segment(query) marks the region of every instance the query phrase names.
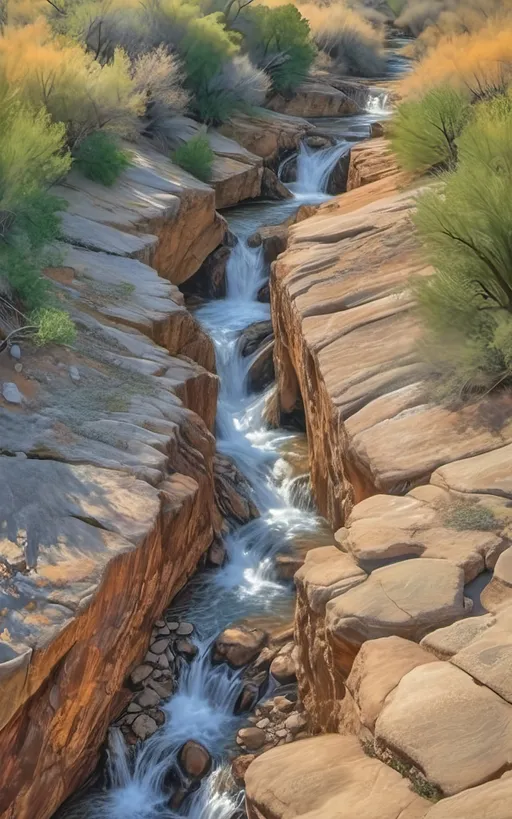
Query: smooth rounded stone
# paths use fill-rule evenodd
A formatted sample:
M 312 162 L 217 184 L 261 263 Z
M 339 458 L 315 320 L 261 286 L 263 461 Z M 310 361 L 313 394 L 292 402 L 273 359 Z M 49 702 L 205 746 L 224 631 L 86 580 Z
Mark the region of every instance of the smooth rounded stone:
M 356 737 L 329 734 L 287 744 L 283 738 L 283 745 L 257 757 L 248 769 L 245 778 L 248 819 L 289 819 L 299 816 L 303 819 L 399 819 L 423 819 L 431 803 L 414 793 L 409 782 L 398 773 L 380 761 L 366 755 Z
M 447 660 L 462 649 L 495 623 L 495 615 L 487 614 L 458 621 L 448 626 L 429 633 L 421 640 L 420 645 L 441 660 Z
M 385 129 L 383 124 L 379 122 L 373 122 L 370 126 L 370 138 L 379 138 L 385 136 Z
M 159 628 L 158 627 L 157 636 L 162 637 L 168 636 L 170 635 L 170 631 L 168 627 L 164 624 L 164 626 Z
M 148 651 L 145 656 L 144 659 L 144 663 L 149 663 L 153 665 L 157 665 L 158 661 L 159 658 L 157 654 L 153 653 L 152 651 Z
M 445 795 L 453 795 L 497 776 L 512 765 L 512 706 L 488 688 L 475 682 L 472 677 L 449 662 L 437 662 L 419 666 L 404 676 L 393 693 L 387 700 L 375 726 L 375 738 L 385 746 L 391 747 L 396 755 L 411 762 L 422 771 L 428 781 L 438 786 Z
M 156 655 L 163 654 L 169 645 L 169 638 L 164 637 L 157 640 L 151 644 L 151 652 Z
M 176 632 L 179 627 L 179 622 L 175 621 L 167 621 L 167 626 L 171 632 Z
M 279 649 L 275 647 L 265 646 L 249 669 L 252 671 L 258 672 L 263 670 L 268 671 L 273 660 L 278 653 Z
M 81 379 L 79 371 L 77 367 L 73 365 L 69 367 L 69 373 L 70 377 L 73 382 L 78 383 Z
M 194 630 L 194 626 L 189 623 L 183 622 L 179 624 L 179 625 L 176 631 L 179 636 L 190 636 Z
M 511 773 L 506 773 L 502 778 L 465 791 L 455 796 L 439 801 L 428 813 L 426 819 L 509 819 L 512 815 L 511 809 L 512 801 L 512 777 Z
M 189 740 L 179 751 L 178 760 L 180 766 L 182 770 L 186 775 L 195 779 L 202 779 L 207 775 L 211 767 L 212 761 L 211 757 L 207 749 L 199 743 L 193 740 Z
M 23 365 L 21 362 L 17 362 L 14 364 L 14 368 L 15 372 L 19 374 L 20 373 L 23 371 Z
M 10 346 L 9 352 L 11 357 L 16 360 L 20 360 L 21 358 L 21 349 L 19 345 L 18 344 L 14 344 Z
M 181 655 L 187 660 L 190 661 L 194 659 L 198 652 L 198 648 L 190 640 L 181 639 L 176 642 L 175 647 L 177 652 Z
M 242 742 L 244 746 L 250 750 L 257 750 L 262 747 L 266 740 L 265 732 L 257 727 L 247 727 L 239 730 L 238 737 Z
M 270 668 L 270 673 L 279 683 L 284 684 L 293 683 L 296 679 L 296 661 L 295 657 L 296 653 L 294 643 L 288 643 L 272 662 Z
M 159 681 L 153 680 L 149 681 L 149 686 L 158 694 L 160 699 L 165 699 L 171 696 L 174 691 L 174 683 L 172 679 L 168 681 L 164 682 L 160 680 Z
M 287 736 L 288 732 L 286 728 L 281 728 L 276 731 L 276 736 L 280 738 L 284 738 Z
M 155 706 L 160 703 L 160 697 L 156 691 L 152 688 L 146 687 L 142 693 L 137 696 L 137 702 L 141 708 L 150 708 Z
M 307 720 L 305 716 L 301 714 L 295 713 L 287 717 L 284 723 L 286 729 L 293 734 L 299 733 L 302 730 L 307 726 Z
M 224 630 L 216 640 L 213 651 L 213 663 L 227 662 L 231 666 L 235 668 L 239 668 L 249 664 L 257 657 L 267 641 L 268 637 L 267 633 L 259 629 L 253 629 L 243 626 L 234 626 Z
M 327 602 L 325 622 L 326 630 L 334 645 L 333 654 L 337 669 L 343 676 L 347 677 L 359 648 L 366 640 L 395 635 L 418 642 L 429 631 L 451 623 L 466 616 L 471 611 L 472 602 L 464 597 L 464 572 L 449 561 L 425 558 L 405 561 L 374 570 L 365 582 Z
M 154 734 L 158 728 L 156 721 L 147 714 L 142 713 L 136 717 L 131 727 L 137 738 L 143 741 Z
M 247 770 L 256 757 L 254 754 L 245 754 L 237 757 L 231 762 L 231 771 L 236 784 L 240 787 L 243 787 L 245 783 L 245 777 Z
M 270 724 L 270 719 L 267 717 L 260 720 L 256 723 L 256 727 L 260 729 L 264 729 L 268 727 Z
M 155 625 L 155 628 L 160 629 L 166 628 L 166 624 L 164 620 L 157 620 L 154 625 Z
M 165 723 L 166 719 L 165 713 L 160 709 L 151 709 L 150 715 L 155 721 L 159 727 Z
M 135 685 L 139 685 L 150 676 L 153 670 L 153 666 L 146 664 L 141 664 L 135 668 L 132 672 L 130 676 L 131 682 Z
M 158 658 L 158 667 L 162 669 L 166 670 L 170 668 L 170 664 L 168 659 L 165 653 L 161 654 Z
M 315 613 L 322 615 L 329 600 L 348 591 L 366 580 L 367 575 L 355 562 L 350 556 L 341 552 L 334 546 L 327 546 L 311 550 L 307 553 L 304 565 L 296 572 L 295 581 L 298 587 L 306 594 L 309 606 Z
M 126 709 L 128 713 L 137 713 L 141 711 L 142 711 L 142 709 L 141 705 L 136 702 L 132 702 L 128 704 L 127 709 Z
M 17 386 L 14 382 L 7 382 L 2 385 L 2 395 L 5 401 L 12 404 L 21 404 L 23 400 L 23 397 Z
M 317 149 L 322 149 L 330 146 L 334 143 L 329 137 L 317 135 L 310 135 L 305 138 L 305 142 L 310 148 Z
M 364 727 L 373 731 L 376 720 L 380 713 L 388 696 L 396 687 L 402 678 L 414 668 L 425 663 L 436 662 L 436 657 L 415 643 L 395 635 L 365 642 L 357 655 L 346 683 L 346 687 L 352 698 L 346 696 L 341 705 L 342 713 L 352 705 L 351 698 L 356 708 L 357 718 Z

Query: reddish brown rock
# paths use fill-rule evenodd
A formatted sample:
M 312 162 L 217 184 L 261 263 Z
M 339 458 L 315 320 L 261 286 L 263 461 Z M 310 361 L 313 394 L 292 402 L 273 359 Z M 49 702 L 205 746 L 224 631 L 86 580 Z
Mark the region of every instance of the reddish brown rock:
M 179 751 L 178 760 L 181 768 L 186 775 L 194 779 L 201 779 L 208 774 L 211 767 L 212 761 L 209 752 L 199 743 L 190 739 Z

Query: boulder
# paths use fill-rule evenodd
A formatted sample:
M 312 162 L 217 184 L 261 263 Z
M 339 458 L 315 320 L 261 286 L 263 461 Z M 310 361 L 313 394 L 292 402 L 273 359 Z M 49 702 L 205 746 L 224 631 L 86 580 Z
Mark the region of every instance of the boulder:
M 452 656 L 450 661 L 456 666 L 467 672 L 474 680 L 492 690 L 508 703 L 512 704 L 512 606 L 498 614 L 493 625 L 475 635 L 474 639 Z
M 212 658 L 214 663 L 226 662 L 234 668 L 240 668 L 254 661 L 266 643 L 268 638 L 267 633 L 259 629 L 253 629 L 243 626 L 231 626 L 221 633 L 214 644 Z
M 364 582 L 368 575 L 358 566 L 350 556 L 341 552 L 334 546 L 324 546 L 307 552 L 304 564 L 296 573 L 295 578 L 297 586 L 303 590 L 308 602 L 309 607 L 317 614 L 322 614 L 328 601 Z
M 509 547 L 507 550 L 501 553 L 494 567 L 493 575 L 490 582 L 485 588 L 482 593 L 481 598 L 482 603 L 487 610 L 495 612 L 506 606 L 512 606 L 512 548 Z
M 420 645 L 440 659 L 444 660 L 449 659 L 470 643 L 483 632 L 495 623 L 495 616 L 488 614 L 457 621 L 449 626 L 432 631 L 421 640 Z
M 253 489 L 234 461 L 227 455 L 217 453 L 214 457 L 214 474 L 216 503 L 224 518 L 230 521 L 244 524 L 260 515 L 253 499 Z
M 268 108 L 273 111 L 285 114 L 308 118 L 345 116 L 360 113 L 361 109 L 357 103 L 344 92 L 326 83 L 311 81 L 307 81 L 296 89 L 290 99 L 278 94 L 274 95 L 267 103 Z
M 275 376 L 273 352 L 274 352 L 274 342 L 273 338 L 257 351 L 249 369 L 247 378 L 249 392 L 263 392 L 274 380 Z
M 240 787 L 244 787 L 245 783 L 245 776 L 249 765 L 253 762 L 256 757 L 254 754 L 245 754 L 235 758 L 231 764 L 231 771 L 236 784 Z
M 293 198 L 293 194 L 288 189 L 279 179 L 275 173 L 268 168 L 264 168 L 261 181 L 261 194 L 262 198 L 273 201 L 278 201 Z
M 178 755 L 178 762 L 184 774 L 193 779 L 201 779 L 205 777 L 210 770 L 212 763 L 211 757 L 207 749 L 199 743 L 193 740 L 189 740 L 181 748 Z
M 256 758 L 249 767 L 245 776 L 248 819 L 292 819 L 299 816 L 303 819 L 351 819 L 358 816 L 367 819 L 423 819 L 431 804 L 413 792 L 408 781 L 382 762 L 365 755 L 358 740 L 354 737 L 335 735 L 324 735 L 275 748 Z
M 222 245 L 212 252 L 203 262 L 196 273 L 181 285 L 182 292 L 189 295 L 193 295 L 208 299 L 224 298 L 226 294 L 226 267 L 231 251 L 226 245 Z
M 499 779 L 462 792 L 457 795 L 440 801 L 429 810 L 426 819 L 475 819 L 483 817 L 487 819 L 510 819 L 512 799 L 512 775 L 507 773 Z
M 266 735 L 264 730 L 256 727 L 249 727 L 247 728 L 242 728 L 238 733 L 238 738 L 245 747 L 249 750 L 258 750 L 266 743 Z
M 267 320 L 255 322 L 247 326 L 242 332 L 239 338 L 238 344 L 240 352 L 242 356 L 249 356 L 255 353 L 260 347 L 270 341 L 273 337 L 273 329 L 271 319 Z
M 344 677 L 348 676 L 354 659 L 364 641 L 394 634 L 410 640 L 418 641 L 430 631 L 465 617 L 471 610 L 472 602 L 464 597 L 464 572 L 447 561 L 427 559 L 405 561 L 375 570 L 366 581 L 327 602 L 325 624 L 332 642 L 337 669 Z
M 391 696 L 387 700 L 375 726 L 375 738 L 399 756 L 418 767 L 429 781 L 438 786 L 445 795 L 453 795 L 495 777 L 512 765 L 512 706 L 484 685 L 478 684 L 469 675 L 449 662 L 436 662 L 418 666 L 403 677 Z
M 286 644 L 272 662 L 270 666 L 270 673 L 280 684 L 285 685 L 296 681 L 296 654 L 294 642 L 291 642 Z
M 155 733 L 158 728 L 157 722 L 152 717 L 147 714 L 141 714 L 136 717 L 131 726 L 132 730 L 136 737 L 142 741 L 144 741 Z
M 346 684 L 357 710 L 360 723 L 371 732 L 388 696 L 407 673 L 418 666 L 437 661 L 436 657 L 430 654 L 424 649 L 412 642 L 396 636 L 390 636 L 383 638 L 370 640 L 363 644 L 355 660 Z

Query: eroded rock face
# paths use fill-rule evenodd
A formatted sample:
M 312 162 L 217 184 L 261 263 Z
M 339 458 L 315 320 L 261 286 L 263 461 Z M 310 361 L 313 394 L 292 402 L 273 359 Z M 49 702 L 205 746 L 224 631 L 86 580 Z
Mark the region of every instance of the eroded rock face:
M 333 735 L 326 735 L 273 749 L 256 759 L 249 767 L 245 776 L 248 819 L 288 819 L 299 816 L 309 819 L 354 819 L 357 815 L 369 819 L 422 819 L 431 804 L 413 792 L 406 780 L 381 762 L 365 755 L 356 737 Z
M 78 333 L 74 348 L 23 349 L 23 371 L 15 381 L 24 399 L 20 409 L 0 408 L 2 435 L 0 514 L 4 526 L 1 540 L 0 709 L 0 817 L 7 819 L 46 819 L 95 768 L 108 725 L 144 683 L 146 670 L 166 664 L 160 637 L 143 663 L 151 625 L 191 574 L 223 523 L 215 502 L 213 429 L 217 391 L 212 344 L 186 310 L 179 290 L 146 263 L 151 260 L 161 274 L 175 282 L 189 277 L 219 242 L 225 227 L 215 214 L 213 190 L 189 178 L 156 153 L 136 152 L 135 164 L 111 190 L 73 175 L 56 192 L 70 202 L 64 225 L 63 266 L 47 272 L 66 293 Z M 161 722 L 162 713 L 155 707 L 142 716 L 135 701 L 132 707 L 134 736 L 149 736 Z M 159 699 L 170 695 L 173 686 L 153 681 Z
M 297 150 L 304 135 L 314 129 L 307 121 L 298 117 L 289 116 L 266 110 L 262 117 L 255 114 L 238 114 L 231 118 L 229 122 L 222 125 L 220 131 L 227 136 L 235 140 L 250 152 L 265 160 L 266 164 L 276 170 L 278 165 L 280 156 L 287 151 Z
M 290 99 L 278 94 L 271 98 L 268 103 L 269 109 L 284 114 L 311 118 L 318 117 L 330 117 L 350 115 L 360 113 L 361 109 L 355 100 L 343 91 L 323 82 L 307 81 L 297 88 Z

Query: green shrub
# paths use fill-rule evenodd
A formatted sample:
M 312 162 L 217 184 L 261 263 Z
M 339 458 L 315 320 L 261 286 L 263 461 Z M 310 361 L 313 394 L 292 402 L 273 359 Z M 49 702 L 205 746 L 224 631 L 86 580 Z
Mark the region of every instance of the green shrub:
M 459 162 L 456 170 L 446 175 L 443 189 L 426 192 L 419 200 L 415 221 L 429 259 L 436 271 L 434 275 L 415 283 L 415 290 L 427 331 L 425 350 L 434 371 L 446 385 L 448 396 L 463 396 L 475 391 L 487 391 L 508 381 L 512 375 L 512 200 L 512 147 L 510 139 L 512 117 L 507 114 L 507 103 L 483 103 L 459 141 Z
M 443 522 L 446 527 L 455 529 L 460 531 L 467 530 L 494 531 L 500 527 L 501 521 L 497 519 L 492 509 L 478 504 L 469 500 L 461 500 L 446 506 L 443 511 Z
M 79 146 L 75 154 L 74 163 L 85 177 L 109 187 L 113 185 L 124 170 L 130 166 L 131 162 L 128 153 L 120 149 L 113 138 L 107 133 L 103 131 L 97 131 L 86 138 Z
M 187 171 L 202 181 L 206 182 L 210 181 L 212 173 L 212 166 L 215 156 L 205 135 L 199 134 L 178 148 L 172 155 L 173 161 Z
M 312 40 L 309 23 L 293 4 L 270 8 L 263 5 L 248 7 L 241 22 L 249 54 L 254 63 L 264 70 L 270 75 L 274 90 L 284 94 L 292 92 L 306 77 L 316 55 L 316 48 Z
M 392 147 L 401 165 L 409 171 L 423 171 L 433 168 L 445 168 L 454 166 L 457 159 L 457 140 L 469 118 L 471 107 L 465 95 L 446 86 L 442 86 L 427 92 L 421 99 L 401 102 L 390 126 Z
M 76 336 L 76 329 L 71 318 L 68 313 L 61 309 L 54 307 L 48 307 L 36 311 L 30 318 L 38 328 L 35 338 L 36 344 L 41 346 L 52 343 L 69 345 L 72 344 Z

